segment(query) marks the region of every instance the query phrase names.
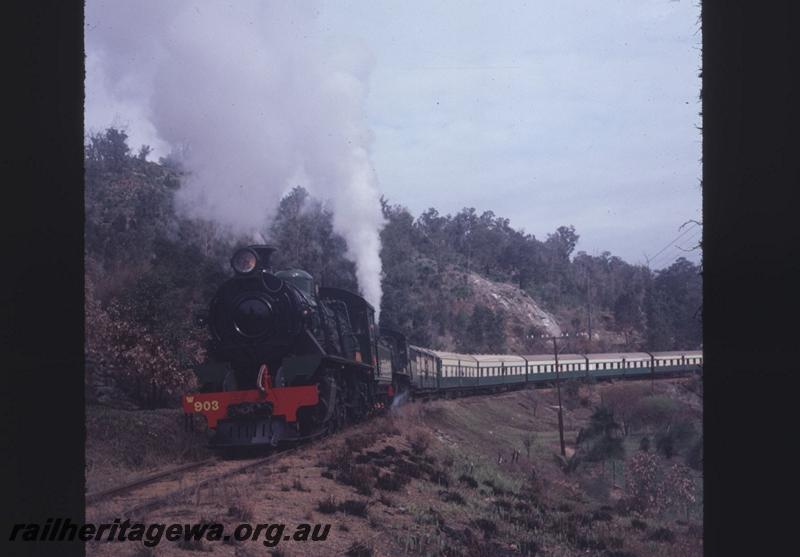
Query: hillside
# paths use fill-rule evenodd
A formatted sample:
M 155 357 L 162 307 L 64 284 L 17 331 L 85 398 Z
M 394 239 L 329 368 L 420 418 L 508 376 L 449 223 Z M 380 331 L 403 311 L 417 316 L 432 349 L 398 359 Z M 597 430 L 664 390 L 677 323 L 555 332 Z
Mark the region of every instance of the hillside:
M 528 348 L 525 339 L 525 333 L 533 331 L 540 333 L 557 336 L 561 334 L 562 330 L 554 316 L 540 307 L 534 299 L 525 292 L 508 283 L 500 283 L 489 280 L 475 273 L 469 273 L 468 281 L 473 291 L 473 306 L 482 305 L 490 308 L 496 312 L 500 311 L 505 314 L 505 336 L 508 340 L 507 345 L 510 352 L 520 353 Z
M 607 252 L 597 256 L 573 252 L 579 237 L 573 226 L 561 226 L 543 241 L 510 226 L 508 219 L 468 207 L 454 215 L 441 215 L 433 208 L 415 217 L 405 207 L 383 200 L 381 325 L 404 332 L 412 344 L 471 353 L 550 352 L 550 346 L 535 337 L 563 332 L 577 339 L 566 348 L 577 351 L 692 349 L 701 345 L 702 281 L 699 268 L 683 258 L 659 273 L 627 263 Z M 192 368 L 204 360 L 208 333 L 196 325 L 195 315 L 206 309 L 217 285 L 229 274 L 229 258 L 234 247 L 252 242 L 252 237 L 236 236 L 212 221 L 186 217 L 176 208 L 176 196 L 188 174 L 175 160 L 148 161 L 146 146 L 134 155 L 123 131 L 112 128 L 89 138 L 85 154 L 86 260 L 86 400 L 128 408 L 174 406 L 178 394 L 193 386 Z M 282 198 L 275 214 L 265 214 L 261 236 L 278 248 L 273 263 L 278 268 L 305 268 L 321 285 L 360 290 L 346 241 L 333 231 L 333 215 L 326 201 L 315 199 L 299 186 Z
M 410 404 L 288 456 L 273 465 L 225 480 L 209 489 L 202 489 L 189 501 L 177 501 L 144 517 L 150 522 L 213 520 L 231 526 L 245 517 L 252 523 L 282 521 L 290 528 L 299 523 L 331 523 L 329 538 L 312 546 L 288 541 L 273 549 L 277 555 L 387 555 L 506 555 L 685 556 L 702 555 L 702 480 L 697 446 L 702 447 L 702 399 L 695 393 L 701 385 L 697 378 L 657 381 L 652 392 L 650 381 L 575 385 L 565 388 L 565 424 L 568 460 L 559 458 L 555 392 L 551 389 L 532 389 L 495 395 Z M 267 553 L 259 541 L 227 544 L 205 542 L 192 550 L 239 557 Z M 592 436 L 594 424 L 603 418 L 599 407 L 615 408 L 612 437 Z M 164 422 L 164 431 L 153 430 L 154 439 L 172 436 L 174 445 L 184 444 L 180 432 Z M 157 442 L 148 442 L 137 459 L 145 464 L 157 460 L 147 453 L 160 450 Z M 175 544 L 161 543 L 157 555 L 189 555 Z M 103 555 L 121 549 L 111 543 L 91 547 L 90 554 Z M 102 477 L 90 477 L 90 485 L 104 485 Z M 606 441 L 618 449 L 601 451 Z M 92 420 L 90 430 L 101 426 L 101 420 Z

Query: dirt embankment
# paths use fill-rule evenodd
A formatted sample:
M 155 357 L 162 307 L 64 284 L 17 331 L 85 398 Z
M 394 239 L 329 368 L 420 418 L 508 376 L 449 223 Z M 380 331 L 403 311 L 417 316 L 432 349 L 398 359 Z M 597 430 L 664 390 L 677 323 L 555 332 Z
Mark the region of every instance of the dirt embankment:
M 127 410 L 94 405 L 86 407 L 86 487 L 88 492 L 99 491 L 163 468 L 209 457 L 206 435 L 201 431 L 187 432 L 183 430 L 183 414 L 181 409 L 143 410 Z
M 269 550 L 260 542 L 207 542 L 191 547 L 163 541 L 151 555 L 190 555 L 199 550 L 216 555 L 351 555 L 613 555 L 702 555 L 702 493 L 697 491 L 694 506 L 658 509 L 638 509 L 629 504 L 634 490 L 632 460 L 641 451 L 642 438 L 654 439 L 658 425 L 646 411 L 640 424 L 626 414 L 630 423 L 623 441 L 624 453 L 611 460 L 592 461 L 588 458 L 571 470 L 559 455 L 556 393 L 546 388 L 486 396 L 408 404 L 387 416 L 376 418 L 279 460 L 276 464 L 225 480 L 210 489 L 199 490 L 193 497 L 151 512 L 145 519 L 150 522 L 215 521 L 232 528 L 239 523 L 285 523 L 289 529 L 301 523 L 332 524 L 326 542 L 283 542 Z M 587 429 L 595 407 L 622 400 L 649 409 L 644 402 L 656 400 L 659 411 L 666 407 L 699 426 L 702 416 L 702 400 L 684 386 L 692 380 L 658 381 L 653 388 L 649 382 L 581 385 L 564 388 L 564 423 L 568 454 L 585 455 L 584 444 L 575 443 L 582 429 Z M 146 554 L 132 544 L 104 544 L 90 548 L 89 554 Z M 652 449 L 647 453 L 657 460 L 659 475 L 684 461 L 679 449 L 668 459 Z M 693 470 L 687 479 L 700 490 L 701 479 Z

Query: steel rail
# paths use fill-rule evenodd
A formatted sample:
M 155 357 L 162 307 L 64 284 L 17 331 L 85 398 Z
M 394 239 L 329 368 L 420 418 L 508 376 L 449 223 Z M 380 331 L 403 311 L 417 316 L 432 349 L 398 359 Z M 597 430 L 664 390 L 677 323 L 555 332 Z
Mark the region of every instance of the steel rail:
M 115 487 L 86 494 L 85 501 L 87 504 L 97 502 L 118 494 L 122 493 L 153 483 L 158 480 L 171 476 L 178 473 L 209 465 L 219 461 L 215 458 L 210 458 L 205 460 L 186 464 L 151 474 Z

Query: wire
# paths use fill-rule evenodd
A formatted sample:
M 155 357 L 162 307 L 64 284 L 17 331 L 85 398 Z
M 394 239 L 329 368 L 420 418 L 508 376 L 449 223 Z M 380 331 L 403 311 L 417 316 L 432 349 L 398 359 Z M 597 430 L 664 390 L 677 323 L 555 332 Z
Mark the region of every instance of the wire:
M 681 238 L 689 232 L 695 229 L 691 226 L 690 226 L 660 250 L 653 257 L 649 258 L 649 262 L 651 262 L 667 249 L 677 242 Z M 697 226 L 696 222 L 692 222 L 693 226 Z
M 685 240 L 688 242 L 693 240 L 699 236 L 701 231 L 697 230 L 696 229 L 695 233 Z M 677 245 L 670 246 L 671 247 L 685 253 L 686 252 L 690 252 L 694 249 L 686 249 L 681 247 Z M 663 256 L 651 258 L 650 263 L 652 264 L 657 259 L 661 259 L 665 255 L 669 255 L 670 252 L 665 252 Z

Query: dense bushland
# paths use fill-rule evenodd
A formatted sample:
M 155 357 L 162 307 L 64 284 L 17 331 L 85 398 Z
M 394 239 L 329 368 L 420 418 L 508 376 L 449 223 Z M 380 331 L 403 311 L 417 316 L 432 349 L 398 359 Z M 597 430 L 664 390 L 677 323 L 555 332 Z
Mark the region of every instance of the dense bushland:
M 415 218 L 405 207 L 382 200 L 386 224 L 381 233 L 383 265 L 381 323 L 405 332 L 414 344 L 476 352 L 502 352 L 508 347 L 504 308 L 472 303 L 473 287 L 466 279 L 472 272 L 493 281 L 513 283 L 558 317 L 563 330 L 587 331 L 590 312 L 594 329 L 622 334 L 629 349 L 696 349 L 701 344 L 700 310 L 702 302 L 700 268 L 683 258 L 659 273 L 627 263 L 607 252 L 595 257 L 582 252 L 573 253 L 579 237 L 573 226 L 561 226 L 543 241 L 511 227 L 508 219 L 467 207 L 455 215 L 440 215 L 433 207 Z M 228 273 L 228 262 L 233 246 L 250 243 L 250 238 L 238 237 L 215 222 L 185 217 L 176 209 L 176 194 L 188 172 L 172 159 L 148 162 L 149 147 L 131 151 L 124 131 L 111 128 L 88 138 L 85 153 L 85 218 L 87 395 L 92 402 L 125 402 L 150 407 L 170 404 L 192 380 L 191 368 L 205 358 L 206 331 L 196 325 L 195 316 L 205 309 L 217 285 Z M 275 256 L 276 267 L 301 267 L 313 274 L 321 284 L 358 290 L 353 263 L 345 257 L 347 245 L 333 230 L 331 213 L 324 200 L 316 200 L 299 186 L 283 197 L 275 214 L 265 214 L 262 235 L 279 249 Z M 599 344 L 581 348 L 599 350 L 609 346 Z M 532 331 L 519 330 L 513 334 L 526 335 Z

